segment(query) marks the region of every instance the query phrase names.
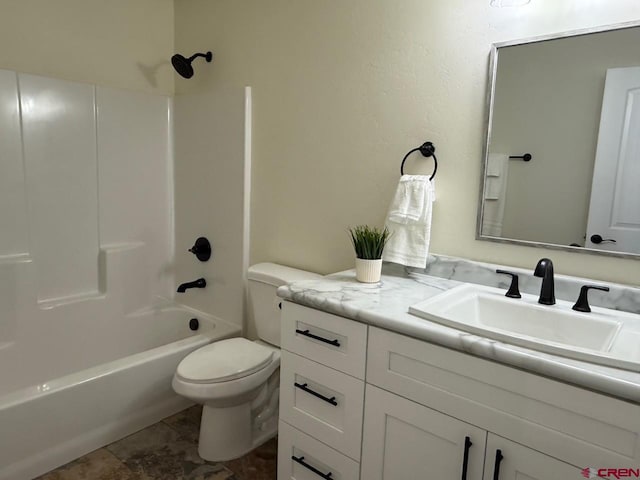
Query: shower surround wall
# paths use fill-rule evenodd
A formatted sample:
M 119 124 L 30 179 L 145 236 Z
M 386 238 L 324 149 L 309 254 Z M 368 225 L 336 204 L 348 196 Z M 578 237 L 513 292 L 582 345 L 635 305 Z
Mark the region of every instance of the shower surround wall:
M 237 335 L 240 329 L 207 314 L 173 305 L 173 187 L 170 97 L 138 93 L 0 70 L 0 480 L 19 480 L 31 478 L 148 425 L 187 406 L 171 389 L 171 380 L 178 362 L 191 351 L 217 339 Z M 197 333 L 188 328 L 189 318 L 199 317 L 201 326 Z
M 207 278 L 207 288 L 190 290 L 181 296 L 180 301 L 239 326 L 243 326 L 246 273 L 248 266 L 249 206 L 251 146 L 251 87 L 228 88 L 218 85 L 208 91 L 183 93 L 175 96 L 175 180 L 176 214 L 176 278 L 180 283 L 202 277 Z M 200 236 L 205 236 L 211 241 L 213 252 L 209 262 L 200 262 L 185 250 Z M 188 83 L 197 78 L 215 74 L 216 64 L 215 57 L 212 64 L 200 63 L 194 79 L 177 81 Z M 196 51 L 194 45 L 181 50 L 187 52 Z M 249 325 L 250 336 L 253 330 Z
M 113 355 L 115 336 L 108 331 L 111 318 L 154 306 L 156 296 L 171 298 L 174 281 L 172 270 L 172 165 L 170 151 L 170 99 L 165 96 L 137 93 L 0 70 L 0 157 L 2 161 L 0 180 L 0 362 L 0 395 L 100 363 Z
M 173 139 L 172 100 L 166 96 L 138 93 L 0 70 L 0 258 L 0 480 L 22 480 L 34 477 L 140 429 L 190 405 L 172 391 L 171 380 L 180 361 L 192 351 L 216 340 L 239 335 L 241 328 L 218 317 L 174 303 L 175 277 L 173 207 Z M 236 280 L 243 272 L 238 262 L 244 257 L 229 252 L 246 252 L 241 236 L 238 245 L 229 245 L 238 239 L 223 232 L 225 224 L 215 223 L 211 236 L 222 254 L 209 277 L 219 299 L 228 286 L 236 289 L 229 298 L 243 297 Z M 182 240 L 181 260 L 192 266 L 199 264 L 186 250 L 193 238 L 190 231 Z M 200 217 L 191 226 L 194 231 L 212 221 Z M 188 327 L 191 318 L 199 318 L 200 328 L 194 332 Z M 243 122 L 231 122 L 238 134 L 243 139 Z M 236 268 L 236 277 L 224 277 L 229 267 Z M 243 119 L 241 102 L 237 114 L 228 117 Z M 209 215 L 216 210 L 202 206 Z M 190 299 L 189 291 L 180 300 Z M 204 120 L 197 115 L 191 122 Z

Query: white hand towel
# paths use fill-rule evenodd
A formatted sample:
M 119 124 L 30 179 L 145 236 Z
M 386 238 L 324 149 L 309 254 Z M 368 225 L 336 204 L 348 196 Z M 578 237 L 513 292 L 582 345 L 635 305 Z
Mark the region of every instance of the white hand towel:
M 485 183 L 485 191 L 484 196 L 485 200 L 499 200 L 503 192 L 503 184 L 502 177 L 493 177 L 487 176 Z
M 504 188 L 506 185 L 506 179 L 509 159 L 507 154 L 490 153 L 487 160 L 486 176 L 485 185 L 484 198 L 487 200 L 498 200 L 504 196 Z
M 508 155 L 499 153 L 489 153 L 487 162 L 486 175 L 489 177 L 499 177 L 503 174 L 505 167 L 509 162 Z
M 397 187 L 396 192 L 388 213 L 388 219 L 396 223 L 403 224 L 410 224 L 418 222 L 423 214 L 424 206 L 425 190 L 430 182 L 424 181 L 425 177 L 421 175 L 404 175 L 401 179 Z
M 403 175 L 400 180 L 385 223 L 391 234 L 383 253 L 383 260 L 413 267 L 425 268 L 429 249 L 432 213 L 432 206 L 435 196 L 434 186 L 427 175 Z
M 487 163 L 487 176 L 485 181 L 484 200 L 482 227 L 482 234 L 492 236 L 502 236 L 502 231 L 506 200 L 506 194 L 508 177 L 509 157 L 505 154 L 493 153 L 489 155 Z

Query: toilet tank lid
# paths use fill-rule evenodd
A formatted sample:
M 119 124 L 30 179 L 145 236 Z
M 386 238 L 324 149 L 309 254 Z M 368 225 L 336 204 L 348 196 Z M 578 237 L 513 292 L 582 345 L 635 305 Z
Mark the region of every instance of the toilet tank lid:
M 321 278 L 321 275 L 314 273 L 273 263 L 259 263 L 248 268 L 248 279 L 264 283 L 275 286 L 280 286 L 297 281 L 317 279 Z

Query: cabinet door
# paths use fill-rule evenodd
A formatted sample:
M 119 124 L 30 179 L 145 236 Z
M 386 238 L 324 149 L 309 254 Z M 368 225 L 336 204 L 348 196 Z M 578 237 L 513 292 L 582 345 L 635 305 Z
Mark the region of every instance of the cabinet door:
M 366 385 L 365 410 L 361 467 L 361 480 L 455 480 L 464 479 L 463 470 L 466 463 L 466 480 L 480 480 L 482 476 L 486 439 L 486 431 L 370 385 Z
M 484 480 L 558 480 L 577 479 L 581 478 L 581 469 L 496 435 L 488 433 Z

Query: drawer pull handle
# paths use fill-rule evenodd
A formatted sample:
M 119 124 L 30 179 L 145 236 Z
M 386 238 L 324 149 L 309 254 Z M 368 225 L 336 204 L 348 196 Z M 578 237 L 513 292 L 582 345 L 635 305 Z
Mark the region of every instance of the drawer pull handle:
M 503 459 L 504 458 L 500 449 L 497 449 L 496 452 L 494 468 L 493 480 L 499 480 L 500 469 L 500 465 Z
M 296 333 L 300 334 L 319 341 L 336 346 L 336 347 L 340 347 L 340 343 L 338 339 L 330 340 L 313 334 L 308 330 L 309 329 L 305 330 L 296 329 Z
M 322 400 L 335 406 L 339 405 L 335 399 L 335 396 L 329 398 L 320 394 L 309 388 L 307 383 L 301 384 L 294 381 L 294 386 Z
M 326 480 L 334 480 L 332 476 L 332 472 L 326 473 L 326 474 L 315 468 L 304 461 L 305 456 L 297 457 L 292 455 L 291 459 L 303 466 L 317 475 Z
M 463 480 L 467 480 L 467 472 L 468 468 L 469 452 L 470 448 L 473 444 L 471 441 L 469 436 L 465 437 L 464 451 L 462 471 L 462 475 L 461 479 Z

